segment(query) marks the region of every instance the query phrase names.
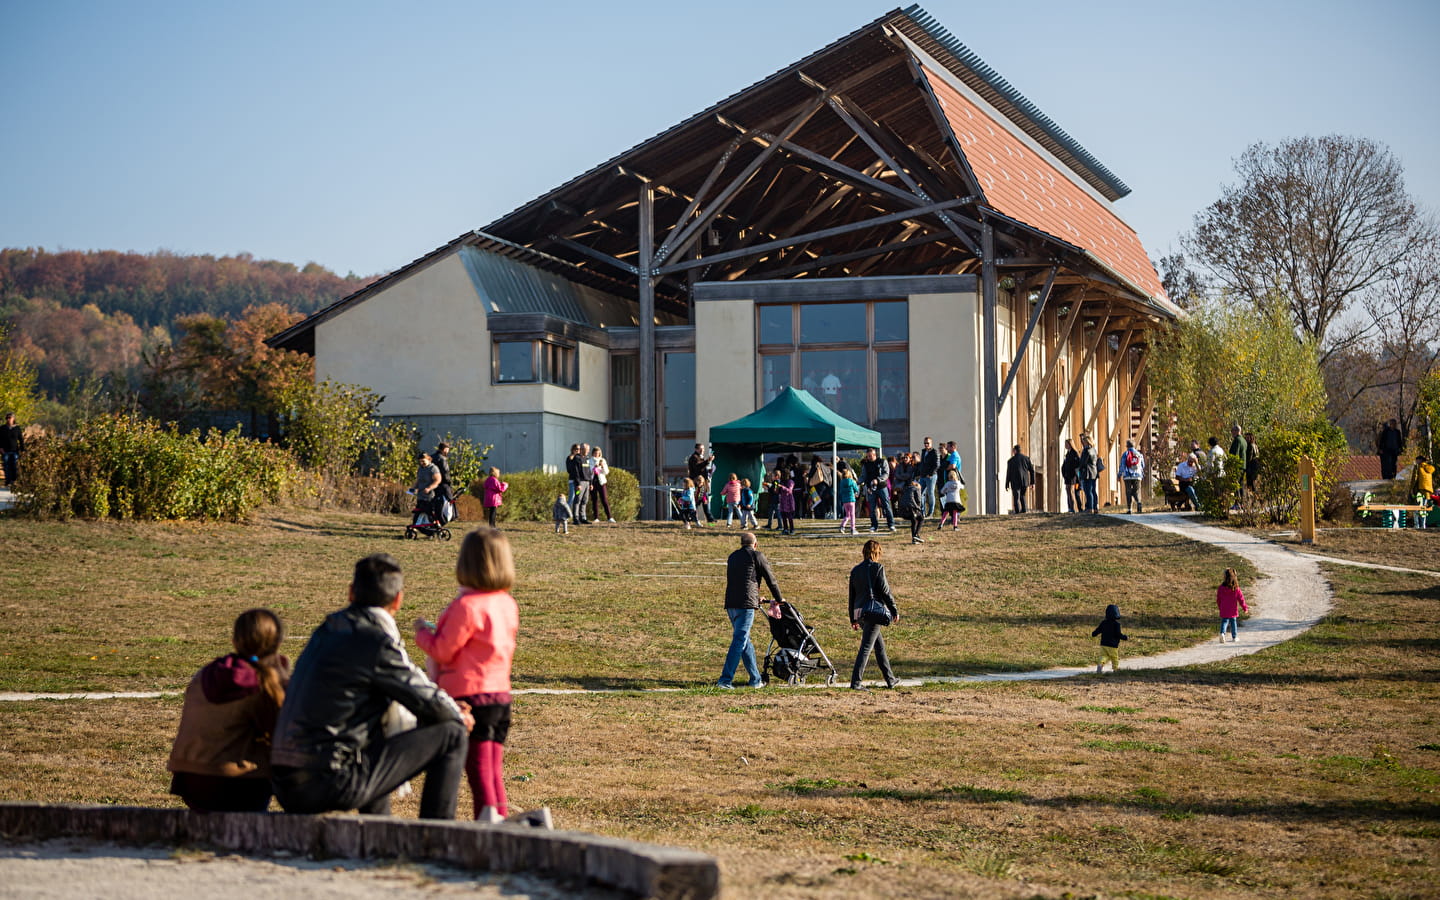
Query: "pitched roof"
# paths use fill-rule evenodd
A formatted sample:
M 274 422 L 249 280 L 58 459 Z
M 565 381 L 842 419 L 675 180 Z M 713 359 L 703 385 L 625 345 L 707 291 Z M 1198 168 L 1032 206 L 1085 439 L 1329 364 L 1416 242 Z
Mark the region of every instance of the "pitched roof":
M 921 67 L 990 206 L 999 212 L 1084 249 L 1151 297 L 1165 298 L 1164 288 L 1135 231 L 1116 215 L 1103 200 L 1076 182 L 1073 174 L 1067 174 L 1045 150 L 1035 146 L 939 73 L 926 66 Z

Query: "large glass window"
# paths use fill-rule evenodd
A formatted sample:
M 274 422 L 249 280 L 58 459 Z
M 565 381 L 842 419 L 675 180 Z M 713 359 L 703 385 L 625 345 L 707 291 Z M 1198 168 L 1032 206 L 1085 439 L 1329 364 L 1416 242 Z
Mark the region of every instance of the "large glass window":
M 822 304 L 808 304 L 800 306 L 800 344 L 867 343 L 866 324 L 866 303 L 826 303 Z
M 695 432 L 695 356 L 693 352 L 669 352 L 664 355 L 664 432 L 668 434 L 676 432 Z
M 790 383 L 804 389 L 841 416 L 881 432 L 886 449 L 899 449 L 909 441 L 908 327 L 908 302 L 901 300 L 889 301 L 759 305 L 757 313 L 762 349 L 759 358 L 759 403 L 767 403 Z M 791 324 L 798 319 L 798 335 Z
M 761 375 L 762 393 L 761 404 L 769 403 L 786 387 L 792 383 L 791 371 L 792 357 L 789 353 L 782 355 L 765 355 L 761 357 Z M 789 307 L 783 307 L 788 311 Z
M 865 350 L 824 350 L 820 351 L 803 351 L 800 356 L 802 387 L 826 406 L 847 419 L 857 422 L 868 422 L 868 383 Z
M 773 306 L 761 306 L 759 310 L 759 343 L 764 344 L 784 344 L 788 345 L 793 343 L 793 318 L 791 306 Z

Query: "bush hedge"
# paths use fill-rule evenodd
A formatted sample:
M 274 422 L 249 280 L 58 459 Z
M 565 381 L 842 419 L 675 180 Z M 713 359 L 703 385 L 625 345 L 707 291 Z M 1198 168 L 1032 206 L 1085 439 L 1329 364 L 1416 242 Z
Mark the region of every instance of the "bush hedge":
M 122 414 L 102 416 L 85 421 L 66 437 L 46 436 L 27 448 L 18 499 L 18 511 L 38 518 L 195 519 L 241 520 L 262 503 L 278 501 L 297 472 L 293 457 L 280 447 L 240 437 L 239 432 L 213 433 L 207 438 L 162 427 L 152 420 Z
M 566 473 L 533 470 L 500 475 L 509 485 L 497 514 L 497 523 L 508 521 L 551 521 L 553 506 L 558 496 L 569 494 L 569 482 Z M 633 521 L 638 514 L 640 503 L 638 482 L 634 475 L 623 469 L 611 469 L 607 483 L 608 498 L 613 518 L 619 521 Z M 478 499 L 482 496 L 483 477 L 470 484 L 469 493 Z M 476 521 L 483 521 L 483 509 Z

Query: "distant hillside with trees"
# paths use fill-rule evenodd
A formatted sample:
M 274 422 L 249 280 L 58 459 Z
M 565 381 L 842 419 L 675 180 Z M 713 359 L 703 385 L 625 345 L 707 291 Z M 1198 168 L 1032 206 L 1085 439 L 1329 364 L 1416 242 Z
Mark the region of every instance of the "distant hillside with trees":
M 276 303 L 306 315 L 374 280 L 351 275 L 341 277 L 313 261 L 302 268 L 288 262 L 255 259 L 248 253 L 218 257 L 208 255 L 184 256 L 162 251 L 146 254 L 112 251 L 49 251 L 33 248 L 0 248 L 0 298 L 44 299 L 74 310 L 90 305 L 109 317 L 123 312 L 143 331 L 157 326 L 166 327 L 179 316 L 203 313 L 229 319 L 238 318 L 247 307 Z
M 0 248 L 0 326 L 8 330 L 9 352 L 32 366 L 42 405 L 39 414 L 63 426 L 67 407 L 95 406 L 143 408 L 183 421 L 206 407 L 253 409 L 267 392 L 255 377 L 244 386 L 229 383 L 250 364 L 266 367 L 274 363 L 259 343 L 271 326 L 277 330 L 368 284 L 373 279 L 338 275 L 313 262 L 301 267 L 287 262 L 254 259 L 250 254 L 184 256 L 166 252 L 70 251 Z M 280 366 L 288 381 L 296 365 Z

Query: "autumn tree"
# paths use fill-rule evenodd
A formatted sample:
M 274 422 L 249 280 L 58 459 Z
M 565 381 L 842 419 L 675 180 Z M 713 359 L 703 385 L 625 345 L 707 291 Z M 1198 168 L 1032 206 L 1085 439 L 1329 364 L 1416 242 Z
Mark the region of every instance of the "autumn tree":
M 37 397 L 35 371 L 28 359 L 13 351 L 9 331 L 6 326 L 0 323 L 0 416 L 13 412 L 21 423 L 30 420 Z
M 290 392 L 295 385 L 309 383 L 313 373 L 313 359 L 305 354 L 268 347 L 263 340 L 299 320 L 300 315 L 276 303 L 250 308 L 234 323 L 205 313 L 183 317 L 176 321 L 177 336 L 172 345 L 156 352 L 151 359 L 152 376 L 148 384 L 154 406 L 169 405 L 180 422 L 202 409 L 237 409 L 249 412 L 251 434 L 278 434 L 281 413 L 288 408 Z
M 1399 269 L 1416 250 L 1435 240 L 1434 226 L 1420 214 L 1405 188 L 1403 168 L 1387 147 L 1369 139 L 1333 136 L 1286 139 L 1275 145 L 1254 143 L 1234 162 L 1238 181 L 1223 188 L 1220 198 L 1196 215 L 1193 230 L 1182 242 L 1186 251 L 1228 294 L 1259 309 L 1277 299 L 1286 305 L 1301 336 L 1312 339 L 1323 358 L 1369 337 L 1368 328 L 1346 330 L 1340 344 L 1332 330 L 1345 313 L 1403 275 Z

